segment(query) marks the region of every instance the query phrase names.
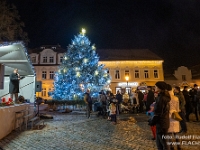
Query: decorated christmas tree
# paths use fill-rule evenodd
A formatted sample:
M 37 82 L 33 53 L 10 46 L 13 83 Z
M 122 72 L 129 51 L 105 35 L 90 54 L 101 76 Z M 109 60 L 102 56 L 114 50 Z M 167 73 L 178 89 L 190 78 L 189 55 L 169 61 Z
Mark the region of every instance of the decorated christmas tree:
M 104 65 L 102 64 L 98 64 L 99 60 L 99 56 L 97 55 L 95 45 L 91 45 L 90 41 L 89 40 L 85 35 L 86 30 L 82 29 L 82 32 L 76 36 L 72 42 L 68 47 L 67 52 L 64 54 L 62 64 L 60 65 L 58 70 L 55 74 L 54 83 L 54 90 L 51 94 L 52 98 L 58 100 L 71 100 L 82 99 L 87 89 L 90 89 L 91 93 L 91 94 L 94 98 L 100 91 L 108 86 L 110 82 L 110 77 L 105 68 L 104 70 Z

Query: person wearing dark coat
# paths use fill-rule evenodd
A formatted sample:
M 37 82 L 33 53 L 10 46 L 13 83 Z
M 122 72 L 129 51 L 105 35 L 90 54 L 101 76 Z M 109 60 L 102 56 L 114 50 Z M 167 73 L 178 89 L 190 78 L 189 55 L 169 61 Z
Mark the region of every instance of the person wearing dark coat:
M 121 112 L 121 105 L 123 98 L 122 93 L 121 95 L 120 91 L 117 91 L 116 98 L 118 100 L 117 107 L 118 110 L 120 114 Z
M 198 85 L 196 84 L 194 84 L 194 88 L 189 91 L 189 94 L 191 99 L 192 105 L 194 109 L 194 112 L 196 117 L 196 121 L 199 121 L 198 110 L 198 102 L 197 93 Z
M 9 91 L 12 101 L 13 99 L 13 94 L 15 97 L 15 103 L 18 103 L 18 99 L 19 87 L 20 75 L 18 73 L 18 69 L 14 69 L 13 73 L 10 75 Z
M 186 118 L 186 119 L 189 123 L 189 116 L 192 111 L 192 106 L 189 94 L 188 90 L 188 86 L 184 86 L 184 90 L 182 92 L 184 96 L 186 104 L 185 103 L 186 116 L 185 114 Z
M 181 130 L 180 132 L 185 133 L 187 132 L 187 127 L 185 113 L 185 102 L 186 104 L 184 96 L 180 90 L 180 87 L 176 86 L 175 86 L 174 90 L 175 96 L 177 96 L 179 100 L 179 107 L 180 111 L 179 114 L 182 119 L 180 122 Z
M 146 105 L 146 111 L 149 111 L 150 109 L 150 105 L 155 101 L 154 98 L 154 94 L 151 87 L 147 87 L 148 91 Z
M 167 85 L 166 83 L 162 81 L 158 81 L 155 85 L 155 92 L 158 92 L 158 97 L 156 98 L 156 102 L 154 108 L 154 114 L 158 116 L 158 120 L 156 124 L 156 141 L 157 149 L 161 150 L 165 150 L 170 149 L 169 146 L 168 144 L 167 146 L 167 141 L 164 137 L 168 134 L 168 130 L 170 122 L 169 121 L 169 115 L 170 105 L 169 103 L 171 98 L 169 92 L 167 90 Z
M 144 102 L 143 104 L 144 94 L 139 90 L 137 90 L 139 103 L 139 112 L 142 113 L 143 111 L 143 110 Z

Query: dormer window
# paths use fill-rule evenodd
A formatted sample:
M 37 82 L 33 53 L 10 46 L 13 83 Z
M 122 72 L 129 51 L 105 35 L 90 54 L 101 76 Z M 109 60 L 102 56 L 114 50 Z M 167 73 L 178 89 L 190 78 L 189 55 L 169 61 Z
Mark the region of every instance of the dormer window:
M 36 56 L 32 56 L 31 59 L 32 63 L 36 63 Z
M 54 57 L 50 56 L 52 57 L 49 57 L 49 62 L 52 63 L 54 62 Z
M 47 56 L 44 56 L 43 59 L 43 63 L 47 63 Z

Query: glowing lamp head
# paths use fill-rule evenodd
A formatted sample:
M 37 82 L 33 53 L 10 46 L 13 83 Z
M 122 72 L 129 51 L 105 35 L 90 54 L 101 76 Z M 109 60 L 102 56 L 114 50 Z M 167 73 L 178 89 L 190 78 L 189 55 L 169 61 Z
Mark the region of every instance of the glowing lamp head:
M 129 76 L 127 76 L 125 78 L 127 82 L 129 80 Z

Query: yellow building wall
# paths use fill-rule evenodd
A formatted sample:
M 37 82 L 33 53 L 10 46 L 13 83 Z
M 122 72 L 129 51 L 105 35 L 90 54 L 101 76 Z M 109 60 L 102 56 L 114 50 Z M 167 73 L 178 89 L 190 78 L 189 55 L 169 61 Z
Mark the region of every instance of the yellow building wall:
M 116 87 L 126 88 L 127 86 L 127 82 L 125 78 L 125 70 L 129 70 L 129 74 L 128 87 L 132 87 L 130 88 L 134 89 L 138 88 L 136 87 L 144 83 L 146 83 L 147 86 L 154 86 L 157 81 L 164 81 L 163 68 L 163 61 L 158 61 L 154 60 L 156 61 L 100 61 L 99 64 L 104 64 L 105 66 L 105 68 L 109 69 L 109 74 L 110 74 L 112 78 L 111 81 L 110 88 L 114 94 L 116 91 Z M 118 70 L 120 71 L 120 79 L 115 79 L 115 71 Z M 144 71 L 144 70 L 148 70 L 149 76 L 149 78 L 145 78 Z M 135 70 L 139 70 L 139 78 L 135 78 Z M 157 70 L 158 72 L 158 78 L 154 78 L 154 70 Z M 119 84 L 123 83 L 123 86 L 119 85 Z M 135 83 L 137 83 L 137 85 L 132 85 Z

